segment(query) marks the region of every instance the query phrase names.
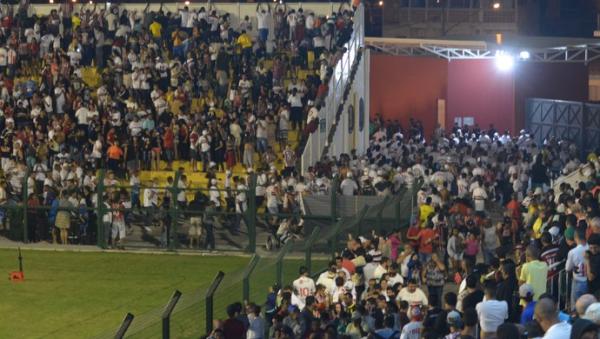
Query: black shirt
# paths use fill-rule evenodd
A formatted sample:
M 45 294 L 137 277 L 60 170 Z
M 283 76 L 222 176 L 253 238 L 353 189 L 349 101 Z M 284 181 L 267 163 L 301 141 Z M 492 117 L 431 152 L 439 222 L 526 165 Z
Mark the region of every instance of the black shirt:
M 484 295 L 483 291 L 479 290 L 475 290 L 467 295 L 463 300 L 462 308 L 463 312 L 468 309 L 472 308 L 475 309 L 476 305 L 483 300 Z
M 591 255 L 590 253 L 589 260 L 589 270 L 596 278 L 592 280 L 588 280 L 588 293 L 596 295 L 600 290 L 600 254 L 596 255 Z

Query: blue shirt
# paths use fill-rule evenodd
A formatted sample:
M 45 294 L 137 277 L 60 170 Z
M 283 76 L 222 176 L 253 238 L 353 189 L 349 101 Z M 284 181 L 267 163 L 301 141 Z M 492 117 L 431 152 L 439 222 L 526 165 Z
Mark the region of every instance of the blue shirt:
M 534 301 L 530 301 L 523 310 L 521 316 L 520 325 L 525 325 L 533 320 L 533 318 L 536 302 Z

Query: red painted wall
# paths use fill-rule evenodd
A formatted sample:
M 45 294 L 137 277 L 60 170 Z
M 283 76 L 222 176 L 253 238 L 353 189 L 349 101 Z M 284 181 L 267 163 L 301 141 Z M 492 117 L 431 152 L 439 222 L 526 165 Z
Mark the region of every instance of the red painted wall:
M 392 56 L 373 52 L 370 56 L 370 113 L 372 118 L 377 113 L 381 113 L 385 119 L 398 119 L 406 129 L 410 116 L 423 121 L 427 137 L 431 134 L 437 122 L 437 99 L 446 99 L 446 129 L 451 128 L 455 117 L 464 116 L 474 117 L 475 122 L 482 128 L 487 128 L 491 122 L 499 130 L 509 129 L 513 134 L 524 127 L 526 99 L 532 97 L 581 101 L 586 101 L 588 97 L 588 68 L 581 64 L 539 63 L 532 62 L 522 63 L 517 62 L 514 69 L 510 71 L 502 71 L 497 68 L 493 59 L 471 60 L 454 60 L 448 63 L 445 59 L 429 57 L 412 57 Z
M 497 68 L 493 59 L 481 59 L 479 60 L 454 60 L 448 63 L 448 86 L 447 95 L 446 128 L 452 128 L 455 117 L 473 117 L 476 124 L 486 130 L 491 123 L 500 131 L 508 129 L 515 133 L 514 80 L 514 73 L 510 71 L 502 71 Z
M 522 129 L 525 123 L 526 102 L 527 98 L 541 98 L 580 101 L 587 101 L 589 98 L 589 92 L 588 67 L 579 63 L 545 63 L 530 62 L 518 65 L 515 74 L 515 108 L 517 128 Z
M 398 119 L 404 128 L 408 127 L 409 118 L 413 117 L 422 121 L 427 135 L 431 134 L 437 121 L 437 100 L 446 97 L 447 75 L 447 63 L 444 59 L 428 57 L 405 57 L 371 53 L 370 58 L 370 113 L 372 118 L 379 112 L 386 119 Z

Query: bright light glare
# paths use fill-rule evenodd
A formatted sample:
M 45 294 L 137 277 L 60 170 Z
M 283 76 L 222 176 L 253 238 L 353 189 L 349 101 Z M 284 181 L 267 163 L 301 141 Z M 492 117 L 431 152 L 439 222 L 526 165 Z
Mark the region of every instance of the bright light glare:
M 383 1 L 379 1 L 379 6 L 383 6 L 384 2 Z
M 185 1 L 185 5 L 188 6 L 190 3 L 190 1 Z
M 111 4 L 111 2 L 106 2 L 106 7 L 109 8 L 110 8 Z
M 530 57 L 530 53 L 527 51 L 521 51 L 519 55 L 519 58 L 525 60 L 529 59 Z
M 49 0 L 49 3 L 52 4 L 54 3 L 54 0 Z
M 493 9 L 499 9 L 501 6 L 502 5 L 498 2 L 494 2 L 496 3 L 493 3 Z
M 502 51 L 498 51 L 497 53 L 496 51 L 495 61 L 496 65 L 500 71 L 507 71 L 511 70 L 514 66 L 514 57 L 511 55 L 507 53 Z

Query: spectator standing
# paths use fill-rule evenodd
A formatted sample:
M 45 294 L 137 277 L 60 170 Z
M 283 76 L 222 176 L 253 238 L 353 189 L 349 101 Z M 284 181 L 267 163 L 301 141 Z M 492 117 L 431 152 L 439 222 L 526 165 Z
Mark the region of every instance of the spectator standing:
M 548 265 L 544 262 L 539 260 L 539 249 L 533 245 L 529 245 L 526 250 L 526 263 L 522 265 L 519 277 L 519 283 L 522 284 L 527 283 L 534 289 L 534 300 L 537 300 L 541 294 L 545 293 L 547 285 Z
M 572 274 L 572 284 L 570 300 L 571 309 L 574 309 L 577 299 L 582 295 L 586 293 L 588 288 L 587 283 L 587 278 L 586 274 L 587 272 L 585 256 L 588 250 L 588 246 L 586 242 L 584 229 L 578 228 L 575 232 L 575 241 L 577 246 L 568 252 L 567 259 L 565 267 L 566 271 Z
M 495 338 L 496 330 L 508 317 L 508 304 L 504 301 L 496 300 L 496 282 L 491 280 L 486 280 L 484 290 L 485 295 L 484 300 L 476 305 L 476 309 L 481 329 L 481 339 L 490 338 Z
M 430 261 L 426 263 L 424 268 L 422 281 L 424 285 L 427 285 L 428 291 L 428 295 L 430 300 L 435 300 L 436 304 L 431 305 L 435 307 L 440 307 L 442 298 L 444 285 L 446 280 L 446 268 L 443 262 L 436 253 L 433 253 Z
M 588 240 L 589 251 L 587 251 L 585 256 L 586 262 L 585 264 L 588 270 L 587 272 L 588 286 L 588 293 L 592 294 L 596 296 L 596 298 L 600 298 L 600 234 L 592 234 Z

